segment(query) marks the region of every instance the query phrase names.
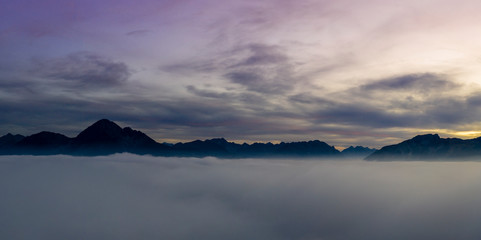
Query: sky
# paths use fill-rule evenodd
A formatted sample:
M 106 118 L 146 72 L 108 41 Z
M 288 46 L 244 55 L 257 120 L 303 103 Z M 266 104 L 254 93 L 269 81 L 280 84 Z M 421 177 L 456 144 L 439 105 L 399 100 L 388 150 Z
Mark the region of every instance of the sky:
M 90 239 L 94 240 L 155 239 L 187 240 L 194 239 L 222 240 L 226 239 L 281 240 L 321 239 L 326 240 L 394 240 L 457 239 L 476 240 L 481 238 L 480 222 L 481 178 L 479 162 L 414 162 L 410 161 L 384 162 L 326 160 L 322 161 L 246 159 L 242 161 L 207 158 L 168 158 L 124 154 L 98 157 L 44 156 L 0 156 L 0 209 L 1 239 Z
M 44 130 L 64 133 L 72 137 L 97 120 L 107 118 L 120 124 L 141 130 L 159 142 L 174 142 L 221 137 L 238 142 L 297 141 L 318 139 L 340 148 L 355 145 L 378 147 L 396 143 L 419 134 L 438 133 L 443 137 L 475 138 L 481 135 L 481 33 L 479 29 L 481 2 L 476 0 L 315 0 L 265 0 L 261 1 L 175 0 L 100 0 L 22 0 L 14 1 L 0 0 L 0 113 L 0 134 L 13 133 L 28 135 Z

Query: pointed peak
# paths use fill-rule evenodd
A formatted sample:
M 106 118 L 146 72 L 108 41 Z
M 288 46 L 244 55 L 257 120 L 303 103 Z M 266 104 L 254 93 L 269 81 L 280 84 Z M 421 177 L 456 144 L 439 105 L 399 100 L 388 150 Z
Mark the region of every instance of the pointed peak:
M 101 119 L 90 126 L 81 132 L 76 138 L 79 142 L 84 142 L 101 141 L 99 142 L 108 141 L 113 141 L 117 139 L 121 136 L 122 132 L 122 128 L 112 121 L 105 119 Z
M 119 127 L 116 123 L 110 120 L 106 119 L 103 119 L 99 120 L 90 126 L 115 126 Z
M 83 131 L 88 131 L 86 130 L 93 131 L 117 131 L 115 132 L 123 130 L 122 129 L 121 127 L 114 122 L 107 119 L 101 119 L 90 126 L 86 129 Z

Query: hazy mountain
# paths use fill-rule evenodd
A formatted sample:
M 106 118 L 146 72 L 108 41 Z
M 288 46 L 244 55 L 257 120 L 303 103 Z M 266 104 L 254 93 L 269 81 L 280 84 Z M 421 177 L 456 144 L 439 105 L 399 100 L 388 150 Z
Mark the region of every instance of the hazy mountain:
M 342 155 L 346 157 L 359 157 L 363 158 L 367 156 L 368 156 L 377 150 L 377 149 L 370 148 L 361 146 L 357 146 L 355 147 L 351 146 L 341 151 Z
M 9 133 L 5 135 L 0 137 L 0 148 L 3 147 L 12 146 L 22 140 L 24 137 L 23 135 L 19 135 L 19 134 L 14 135 L 10 133 Z
M 367 157 L 366 160 L 383 160 L 406 159 L 416 160 L 421 159 L 452 159 L 467 158 L 481 156 L 481 138 L 479 138 L 464 140 L 456 138 L 441 138 L 436 134 L 427 134 L 425 135 L 419 135 L 413 138 L 394 145 L 386 146 L 375 152 Z

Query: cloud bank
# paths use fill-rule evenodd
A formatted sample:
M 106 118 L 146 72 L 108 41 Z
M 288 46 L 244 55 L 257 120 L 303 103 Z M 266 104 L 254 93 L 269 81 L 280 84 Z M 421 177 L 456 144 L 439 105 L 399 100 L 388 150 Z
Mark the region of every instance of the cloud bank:
M 277 239 L 322 239 L 326 240 L 371 239 L 480 239 L 481 233 L 477 224 L 481 219 L 481 212 L 478 207 L 481 200 L 479 162 L 395 162 L 272 160 L 237 160 L 158 158 L 123 154 L 114 156 L 90 158 L 59 156 L 38 157 L 20 156 L 0 156 L 0 209 L 1 239 L 179 239 Z

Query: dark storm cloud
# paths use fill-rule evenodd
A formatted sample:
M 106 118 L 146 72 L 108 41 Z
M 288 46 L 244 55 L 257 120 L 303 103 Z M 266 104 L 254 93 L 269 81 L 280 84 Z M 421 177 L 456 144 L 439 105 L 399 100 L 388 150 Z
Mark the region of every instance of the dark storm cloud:
M 32 73 L 48 79 L 60 80 L 66 84 L 70 84 L 81 87 L 117 86 L 125 82 L 131 74 L 131 72 L 126 64 L 121 62 L 117 62 L 96 54 L 88 52 L 76 52 L 63 57 L 54 59 L 40 60 L 36 61 Z
M 70 239 L 79 237 L 96 240 L 123 239 L 232 239 L 279 240 L 296 239 L 350 240 L 354 239 L 363 240 L 480 239 L 481 233 L 478 224 L 481 219 L 481 212 L 478 207 L 481 201 L 479 163 L 412 162 L 312 161 L 249 160 L 233 161 L 208 158 L 204 159 L 153 158 L 125 154 L 93 158 L 60 156 L 36 157 L 16 156 L 0 157 L 0 189 L 3 194 L 0 200 L 0 223 L 3 227 L 0 235 L 1 239 Z
M 405 75 L 384 79 L 360 86 L 361 90 L 365 90 L 369 91 L 376 90 L 392 91 L 403 90 L 408 90 L 429 91 L 435 89 L 451 89 L 459 86 L 457 84 L 446 79 L 444 76 L 430 73 L 424 73 L 420 74 L 411 74 Z

